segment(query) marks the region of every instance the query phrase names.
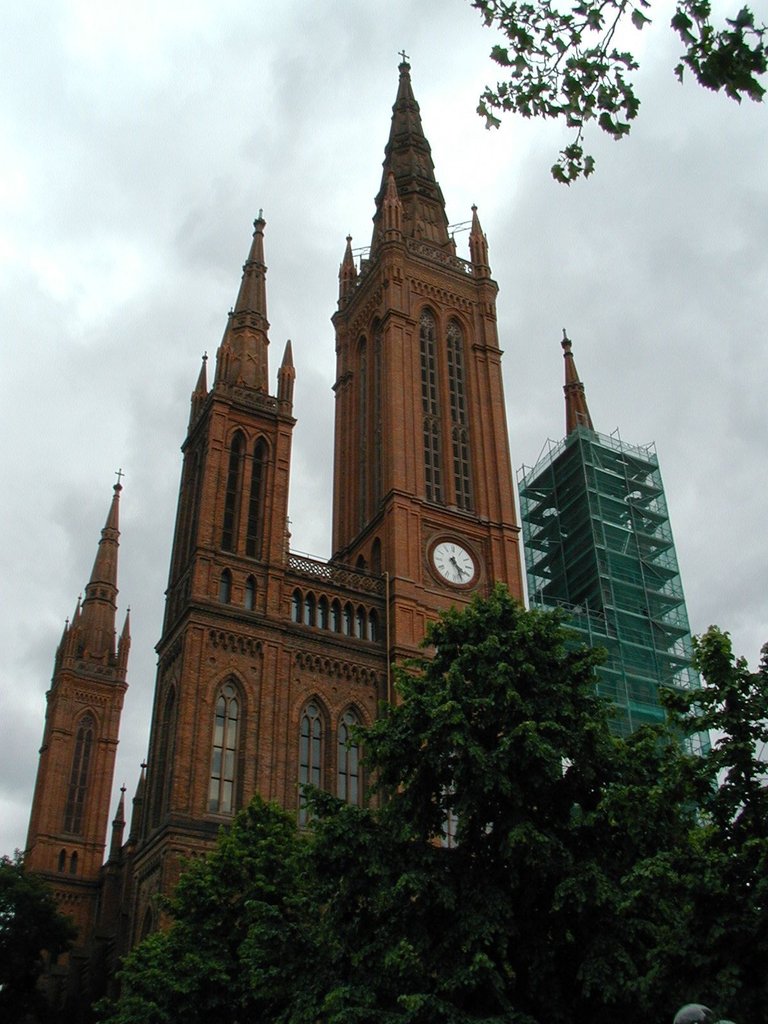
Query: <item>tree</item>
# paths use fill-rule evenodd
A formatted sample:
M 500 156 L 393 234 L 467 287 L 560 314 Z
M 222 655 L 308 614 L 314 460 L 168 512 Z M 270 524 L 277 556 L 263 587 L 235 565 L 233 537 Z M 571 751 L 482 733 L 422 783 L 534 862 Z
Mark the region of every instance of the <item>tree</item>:
M 698 871 L 692 881 L 695 894 L 689 925 L 692 963 L 700 963 L 712 991 L 725 1001 L 735 1020 L 764 1020 L 768 1003 L 768 983 L 764 967 L 768 954 L 768 789 L 765 763 L 761 758 L 768 740 L 768 645 L 764 645 L 758 672 L 751 672 L 744 658 L 734 656 L 729 635 L 713 626 L 696 643 L 696 660 L 704 681 L 701 691 L 669 693 L 666 699 L 676 730 L 688 736 L 710 732 L 713 745 L 699 757 L 689 758 L 685 765 L 699 810 L 700 824 L 697 834 Z
M 318 962 L 322 952 L 312 944 L 315 919 L 309 872 L 305 870 L 307 844 L 297 832 L 294 821 L 276 807 L 257 799 L 235 819 L 230 830 L 222 833 L 213 854 L 190 863 L 167 907 L 174 920 L 169 930 L 152 934 L 127 957 L 120 974 L 121 995 L 113 1008 L 104 1000 L 99 1009 L 112 1024 L 175 1024 L 182 1019 L 189 1024 L 232 1024 L 236 1021 L 285 1021 L 286 1008 L 303 1007 L 302 986 L 309 966 Z
M 69 948 L 75 936 L 75 929 L 70 919 L 60 913 L 53 895 L 41 879 L 25 872 L 21 858 L 18 854 L 13 860 L 4 855 L 0 860 L 0 1019 L 8 1021 L 22 1021 L 29 1017 L 44 1016 L 44 1005 L 36 987 L 38 979 L 43 969 L 45 954 L 53 961 Z
M 292 819 L 258 800 L 236 819 L 208 859 L 190 865 L 170 906 L 174 921 L 168 932 L 152 936 L 127 958 L 122 974 L 122 993 L 109 1024 L 158 1024 L 256 1020 L 278 1024 L 523 1024 L 638 1024 L 667 1019 L 681 1003 L 697 998 L 732 1014 L 757 1005 L 763 982 L 751 982 L 740 961 L 751 928 L 759 946 L 746 962 L 751 969 L 767 951 L 756 916 L 765 905 L 765 843 L 749 822 L 763 815 L 765 792 L 743 745 L 760 735 L 764 674 L 755 680 L 742 665 L 729 671 L 718 645 L 704 638 L 699 652 L 709 687 L 688 696 L 670 696 L 672 728 L 642 729 L 625 740 L 611 735 L 594 674 L 599 655 L 579 644 L 557 612 L 524 611 L 501 586 L 460 612 L 448 611 L 429 629 L 430 656 L 397 672 L 400 701 L 359 737 L 373 791 L 369 807 L 353 807 L 317 790 L 307 795 L 312 827 L 300 833 Z M 689 752 L 682 738 L 728 717 L 734 746 L 701 757 Z M 742 836 L 735 863 L 728 852 L 735 828 Z M 729 769 L 721 792 L 712 773 Z
M 526 117 L 561 118 L 569 128 L 575 129 L 575 140 L 563 149 L 551 172 L 556 180 L 568 184 L 582 175 L 589 176 L 596 165 L 592 156 L 585 154 L 581 143 L 586 127 L 592 122 L 616 140 L 626 137 L 641 105 L 630 77 L 639 66 L 631 52 L 617 48 L 615 38 L 620 26 L 630 24 L 638 31 L 650 22 L 651 0 L 543 0 L 471 0 L 472 6 L 481 12 L 486 25 L 498 28 L 510 43 L 492 47 L 491 58 L 504 69 L 507 79 L 484 89 L 478 108 L 488 127 L 500 125 L 499 113 L 514 111 Z M 740 102 L 744 97 L 760 102 L 765 92 L 764 83 L 768 65 L 768 26 L 755 21 L 752 11 L 746 5 L 720 28 L 712 24 L 710 0 L 677 0 L 670 25 L 683 43 L 683 52 L 674 72 L 681 81 L 688 70 L 699 84 Z

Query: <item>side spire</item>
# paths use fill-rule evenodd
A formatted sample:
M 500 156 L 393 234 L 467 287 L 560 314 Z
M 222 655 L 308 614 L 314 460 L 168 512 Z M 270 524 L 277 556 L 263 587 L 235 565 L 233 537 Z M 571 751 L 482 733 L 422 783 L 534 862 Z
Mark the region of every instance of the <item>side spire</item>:
M 583 426 L 590 430 L 594 429 L 587 404 L 584 385 L 579 378 L 572 352 L 572 341 L 568 338 L 564 327 L 561 344 L 564 353 L 565 367 L 565 381 L 564 388 L 566 411 L 566 435 L 570 434 L 578 427 Z
M 388 190 L 390 172 L 394 177 L 396 191 L 402 205 L 402 231 L 405 236 L 421 240 L 446 249 L 452 249 L 443 195 L 436 178 L 429 144 L 423 132 L 419 106 L 412 91 L 409 62 L 401 55 L 398 90 L 393 110 L 389 139 L 386 145 L 381 185 L 376 200 L 372 249 L 376 247 L 380 235 L 385 229 L 384 203 Z
M 250 387 L 263 392 L 268 391 L 268 367 L 269 323 L 267 317 L 266 288 L 266 276 L 267 268 L 264 258 L 264 230 L 266 223 L 260 210 L 259 215 L 254 222 L 254 232 L 248 258 L 243 267 L 243 276 L 234 310 L 230 312 L 223 339 L 217 354 L 216 383 Z
M 339 271 L 339 300 L 343 299 L 354 289 L 357 276 L 357 271 L 351 246 L 352 240 L 352 236 L 348 235 L 346 239 L 346 246 L 342 262 Z
M 207 353 L 204 353 L 199 374 L 197 380 L 196 384 L 191 396 L 191 405 L 189 426 L 192 426 L 200 412 L 208 394 L 207 375 Z
M 490 273 L 487 238 L 483 232 L 477 213 L 477 205 L 472 205 L 472 219 L 469 239 L 470 257 L 476 277 L 489 277 Z
M 282 362 L 278 374 L 278 401 L 289 413 L 292 407 L 295 376 L 295 372 L 292 354 L 292 345 L 290 339 L 288 339 L 285 347 Z

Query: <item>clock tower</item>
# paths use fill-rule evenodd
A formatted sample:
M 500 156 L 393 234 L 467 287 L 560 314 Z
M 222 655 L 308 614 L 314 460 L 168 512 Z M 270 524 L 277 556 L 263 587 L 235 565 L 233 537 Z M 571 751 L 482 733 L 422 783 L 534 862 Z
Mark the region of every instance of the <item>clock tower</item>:
M 427 623 L 440 611 L 502 581 L 522 601 L 521 571 L 496 318 L 497 286 L 490 274 L 487 241 L 473 206 L 469 240 L 469 261 L 458 257 L 411 83 L 409 64 L 403 59 L 374 217 L 370 253 L 356 265 L 349 237 L 341 268 L 338 310 L 334 316 L 337 359 L 333 539 L 334 559 L 384 574 L 388 582 L 391 658 L 412 655 L 422 641 Z

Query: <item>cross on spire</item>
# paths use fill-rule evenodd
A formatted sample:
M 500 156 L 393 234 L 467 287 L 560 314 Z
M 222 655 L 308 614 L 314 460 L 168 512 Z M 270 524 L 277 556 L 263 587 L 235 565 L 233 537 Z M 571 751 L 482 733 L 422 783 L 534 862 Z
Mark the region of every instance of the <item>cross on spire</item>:
M 399 55 L 401 58 L 403 63 L 407 63 L 408 62 L 410 58 L 409 57 L 404 50 L 399 51 Z
M 123 472 L 121 468 L 119 468 L 115 475 L 117 476 L 117 487 L 122 487 L 121 482 L 122 479 L 125 474 Z

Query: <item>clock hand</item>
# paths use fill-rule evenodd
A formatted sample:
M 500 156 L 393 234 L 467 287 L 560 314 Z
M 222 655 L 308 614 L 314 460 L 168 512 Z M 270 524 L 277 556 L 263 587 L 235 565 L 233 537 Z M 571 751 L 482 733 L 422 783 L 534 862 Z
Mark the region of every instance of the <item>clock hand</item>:
M 464 570 L 459 566 L 456 560 L 455 556 L 451 556 L 450 560 L 453 564 L 459 576 L 464 576 L 465 574 Z

